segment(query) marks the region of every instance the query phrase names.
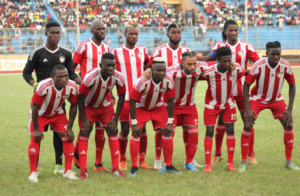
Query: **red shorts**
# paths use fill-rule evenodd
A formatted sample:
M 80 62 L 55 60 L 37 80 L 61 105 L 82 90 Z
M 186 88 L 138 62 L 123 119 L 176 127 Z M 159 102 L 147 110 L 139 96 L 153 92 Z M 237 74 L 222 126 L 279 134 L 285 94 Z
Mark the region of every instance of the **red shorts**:
M 243 96 L 234 96 L 234 99 L 239 110 L 240 111 L 245 111 L 245 108 Z
M 182 126 L 189 125 L 198 127 L 198 113 L 196 107 L 196 105 L 192 105 L 194 106 L 175 106 L 174 109 L 174 114 L 173 119 L 174 117 L 173 124 L 175 126 Z
M 120 122 L 125 121 L 129 121 L 130 115 L 129 115 L 130 113 L 129 108 L 130 106 L 129 101 L 125 101 L 119 117 L 119 120 Z
M 162 105 L 162 106 L 159 107 L 155 107 L 155 108 L 151 110 L 147 110 L 140 108 L 136 108 L 136 120 L 138 121 L 138 125 L 143 128 L 146 122 L 150 121 L 151 119 L 154 130 L 159 129 L 159 128 L 164 129 L 167 123 L 168 119 L 168 115 L 166 107 Z M 131 122 L 130 123 L 131 125 Z M 132 125 L 131 126 L 132 128 Z
M 219 114 L 221 114 L 222 118 L 224 123 L 232 123 L 236 121 L 236 108 L 230 108 L 223 110 L 219 110 L 207 108 L 205 106 L 204 113 L 204 125 L 207 126 L 212 126 L 216 124 L 216 120 L 217 120 Z
M 250 100 L 249 105 L 250 103 L 250 109 L 257 113 L 257 117 L 261 111 L 265 109 L 270 109 L 273 115 L 273 118 L 276 119 L 281 119 L 283 118 L 282 114 L 283 114 L 287 107 L 287 106 L 284 100 L 279 100 L 281 101 L 274 102 L 267 104 L 262 103 L 258 101 Z
M 65 114 L 63 112 L 62 114 L 58 114 L 50 117 L 44 116 L 38 116 L 38 122 L 39 130 L 42 132 L 44 132 L 44 127 L 49 124 L 52 128 L 53 131 L 61 132 L 65 132 L 68 124 L 68 121 Z M 29 129 L 32 136 L 34 130 L 33 129 L 32 117 L 30 113 L 29 122 Z
M 101 122 L 99 123 L 103 126 L 106 126 L 113 118 L 115 113 L 114 112 L 113 104 L 111 103 L 109 106 L 105 107 L 97 107 L 85 106 L 85 108 L 86 118 L 90 120 L 92 123 L 93 124 L 96 122 Z M 83 128 L 80 115 L 80 113 L 78 119 L 80 129 L 84 129 Z

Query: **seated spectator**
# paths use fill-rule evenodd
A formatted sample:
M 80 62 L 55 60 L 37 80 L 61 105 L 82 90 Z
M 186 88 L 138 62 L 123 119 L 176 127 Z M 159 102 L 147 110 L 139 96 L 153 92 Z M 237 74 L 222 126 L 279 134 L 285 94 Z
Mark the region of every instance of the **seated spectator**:
M 269 26 L 273 26 L 273 20 L 272 19 L 268 19 L 268 23 L 267 21 L 268 25 Z
M 261 18 L 260 18 L 258 22 L 259 27 L 260 26 L 264 26 L 265 24 L 264 20 Z
M 27 45 L 29 46 L 33 46 L 34 44 L 34 42 L 30 36 L 27 41 Z

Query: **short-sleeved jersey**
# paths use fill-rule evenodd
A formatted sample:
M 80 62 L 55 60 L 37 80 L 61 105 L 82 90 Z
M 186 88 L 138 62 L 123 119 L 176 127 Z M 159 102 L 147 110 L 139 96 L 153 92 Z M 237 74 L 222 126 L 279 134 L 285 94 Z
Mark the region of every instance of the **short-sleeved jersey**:
M 26 81 L 27 83 L 31 80 L 33 80 L 32 74 L 34 70 L 35 71 L 37 80 L 35 81 L 39 82 L 51 76 L 50 72 L 55 65 L 60 64 L 64 65 L 68 71 L 69 77 L 71 80 L 75 80 L 78 76 L 77 75 L 74 71 L 74 67 L 73 63 L 72 54 L 69 50 L 61 46 L 57 46 L 59 47 L 55 50 L 53 51 L 50 50 L 43 44 L 32 51 L 29 56 L 25 67 L 23 71 L 23 77 Z
M 275 68 L 271 68 L 268 62 L 268 58 L 262 58 L 254 64 L 250 72 L 246 78 L 246 82 L 250 85 L 256 81 L 256 84 L 251 91 L 250 100 L 255 100 L 259 101 L 263 103 L 268 103 L 276 101 L 282 100 L 281 91 L 283 84 L 285 78 L 289 85 L 295 84 L 295 79 L 291 67 L 289 63 L 283 59 L 280 59 L 279 63 Z
M 126 48 L 124 45 L 116 48 L 112 50 L 112 52 L 115 56 L 116 62 L 116 70 L 120 72 L 121 72 L 124 77 L 126 86 L 126 92 L 125 101 L 129 101 L 131 94 L 132 91 L 137 81 L 137 79 L 141 77 L 144 71 L 144 64 L 146 64 L 149 60 L 149 56 L 148 56 L 146 48 L 138 45 L 136 45 L 134 49 L 130 49 Z
M 181 45 L 175 50 L 173 50 L 167 43 L 158 47 L 152 52 L 151 57 L 148 64 L 151 65 L 152 65 L 153 59 L 157 57 L 161 57 L 165 60 L 167 67 L 180 63 L 181 63 L 181 57 L 182 53 L 191 51 L 191 49 L 185 46 Z
M 126 91 L 125 83 L 124 78 L 120 72 L 114 70 L 114 74 L 110 77 L 108 77 L 106 81 L 101 77 L 100 70 L 101 70 L 99 67 L 92 70 L 86 74 L 86 76 L 83 81 L 79 88 L 79 94 L 86 95 L 85 104 L 94 107 L 105 107 L 109 105 L 110 103 L 106 98 L 108 94 L 114 87 L 115 86 L 117 87 L 117 91 L 119 95 L 124 94 Z
M 32 98 L 32 102 L 36 104 L 41 106 L 39 109 L 39 116 L 53 116 L 57 114 L 63 114 L 62 103 L 67 99 L 72 103 L 77 103 L 78 99 L 78 93 L 77 86 L 75 82 L 71 80 L 68 80 L 67 84 L 63 89 L 59 90 L 55 89 L 54 82 L 52 78 L 47 78 L 47 79 L 40 81 L 36 89 Z
M 172 76 L 174 81 L 175 87 L 175 106 L 191 106 L 195 104 L 194 97 L 195 91 L 197 84 L 199 78 L 203 72 L 203 67 L 208 65 L 206 64 L 208 63 L 199 61 L 198 60 L 196 69 L 194 74 L 186 75 L 180 64 L 178 64 L 171 66 L 167 68 L 167 73 Z
M 206 79 L 208 83 L 208 87 L 206 92 L 205 103 L 205 107 L 212 109 L 219 109 L 234 108 L 235 104 L 234 99 L 232 93 L 238 79 L 244 76 L 245 72 L 239 65 L 240 64 L 236 64 L 236 69 L 227 71 L 224 73 L 219 72 L 217 68 L 218 63 L 209 67 L 205 67 L 204 70 L 204 74 L 203 72 L 202 77 Z
M 85 75 L 90 71 L 95 68 L 99 67 L 100 62 L 101 64 L 101 59 L 102 55 L 110 51 L 108 46 L 102 41 L 101 45 L 99 46 L 93 42 L 91 38 L 88 39 L 80 43 L 76 50 L 74 54 L 73 60 L 75 64 L 80 64 L 80 70 L 82 79 L 84 79 Z
M 232 53 L 232 62 L 237 63 L 239 63 L 241 67 L 245 70 L 247 70 L 247 64 L 248 60 L 252 60 L 250 61 L 255 62 L 260 59 L 256 51 L 252 45 L 250 43 L 242 41 L 243 40 L 238 40 L 238 42 L 233 46 L 229 45 L 227 41 L 225 42 L 219 42 L 213 47 L 213 51 L 209 54 L 214 58 L 216 58 L 216 57 L 215 53 L 217 49 L 223 46 L 225 46 L 231 49 Z M 243 76 L 241 79 L 237 80 L 236 88 L 235 88 L 233 92 L 233 96 L 243 96 L 243 86 L 245 79 Z
M 162 97 L 165 93 L 167 99 L 173 98 L 175 96 L 175 92 L 174 83 L 172 76 L 166 74 L 165 78 L 160 83 L 156 84 L 154 82 L 152 79 L 148 79 L 143 77 L 139 78 L 136 85 L 133 90 L 131 95 L 131 99 L 137 101 L 136 106 L 136 107 L 141 108 L 148 110 L 150 110 L 156 107 L 163 105 L 163 102 Z

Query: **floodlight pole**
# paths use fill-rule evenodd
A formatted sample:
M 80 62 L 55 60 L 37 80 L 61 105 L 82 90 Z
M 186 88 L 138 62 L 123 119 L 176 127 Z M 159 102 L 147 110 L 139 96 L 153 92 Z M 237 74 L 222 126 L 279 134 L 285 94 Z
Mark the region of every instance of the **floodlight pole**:
M 248 9 L 247 8 L 248 4 L 248 0 L 245 0 L 245 41 L 248 42 Z
M 77 45 L 79 45 L 80 41 L 80 36 L 79 21 L 79 0 L 76 0 L 76 19 L 77 17 L 76 22 L 77 28 L 76 26 L 77 34 Z

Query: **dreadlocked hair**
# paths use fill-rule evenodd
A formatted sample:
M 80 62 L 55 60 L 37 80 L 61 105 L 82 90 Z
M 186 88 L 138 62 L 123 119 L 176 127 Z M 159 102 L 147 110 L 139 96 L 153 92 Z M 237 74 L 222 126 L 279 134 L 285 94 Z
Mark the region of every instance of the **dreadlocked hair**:
M 238 24 L 233 20 L 227 20 L 224 25 L 224 30 L 223 28 L 222 35 L 223 41 L 226 41 L 227 39 L 227 37 L 225 33 L 223 32 L 226 31 L 229 25 L 237 25 L 238 27 Z

